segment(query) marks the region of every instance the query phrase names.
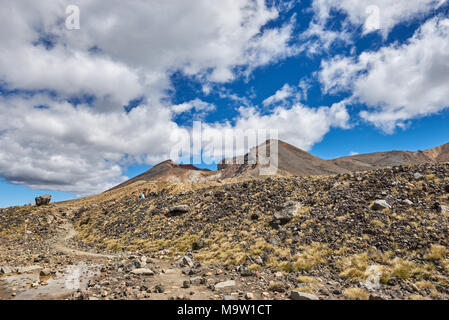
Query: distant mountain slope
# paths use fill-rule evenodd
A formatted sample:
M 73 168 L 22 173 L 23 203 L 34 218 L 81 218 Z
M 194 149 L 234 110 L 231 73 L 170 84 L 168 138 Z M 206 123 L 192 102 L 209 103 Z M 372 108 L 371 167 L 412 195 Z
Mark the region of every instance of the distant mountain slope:
M 109 190 L 112 190 L 126 186 L 139 181 L 155 181 L 178 182 L 185 182 L 189 181 L 194 182 L 202 182 L 215 179 L 216 172 L 205 169 L 200 169 L 192 165 L 183 165 L 175 163 L 171 160 L 167 160 L 153 167 L 147 171 Z
M 449 162 L 449 143 L 442 145 L 434 148 L 423 151 L 423 153 L 433 161 L 436 162 Z
M 115 187 L 111 190 L 123 187 L 138 181 L 195 182 L 204 182 L 222 179 L 233 178 L 256 177 L 264 175 L 268 175 L 266 171 L 268 167 L 268 157 L 277 142 L 278 156 L 276 165 L 278 169 L 275 174 L 281 176 L 302 176 L 340 174 L 361 171 L 368 171 L 387 167 L 403 165 L 412 165 L 437 162 L 449 162 L 449 143 L 438 147 L 422 151 L 391 151 L 349 156 L 328 160 L 322 159 L 282 141 L 268 139 L 265 143 L 253 148 L 246 155 L 222 160 L 218 165 L 218 171 L 213 171 L 196 168 L 192 165 L 181 165 L 169 160 L 163 162 L 143 173 Z
M 394 166 L 438 162 L 449 162 L 449 143 L 441 146 L 423 151 L 411 152 L 413 151 L 393 151 L 365 154 L 350 156 L 329 160 L 328 161 L 342 168 L 352 171 L 363 171 Z
M 289 175 L 300 176 L 345 173 L 349 171 L 336 165 L 333 163 L 322 159 L 282 141 L 277 141 L 278 145 L 278 175 L 289 176 Z M 271 148 L 276 141 L 269 140 L 260 146 L 253 148 L 246 156 L 223 160 L 218 166 L 218 169 L 222 171 L 223 178 L 227 178 L 241 176 L 259 176 L 264 165 L 264 160 L 268 158 L 258 150 L 267 150 L 270 155 Z M 257 159 L 256 164 L 249 164 L 250 160 L 254 160 Z M 240 164 L 235 164 L 238 159 Z

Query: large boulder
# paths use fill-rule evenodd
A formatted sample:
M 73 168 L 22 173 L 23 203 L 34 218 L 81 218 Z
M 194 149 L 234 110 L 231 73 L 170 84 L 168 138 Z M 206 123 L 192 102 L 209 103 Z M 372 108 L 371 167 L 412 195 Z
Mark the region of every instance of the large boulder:
M 51 199 L 51 195 L 47 194 L 40 196 L 35 198 L 35 202 L 37 206 L 48 205 L 50 203 Z

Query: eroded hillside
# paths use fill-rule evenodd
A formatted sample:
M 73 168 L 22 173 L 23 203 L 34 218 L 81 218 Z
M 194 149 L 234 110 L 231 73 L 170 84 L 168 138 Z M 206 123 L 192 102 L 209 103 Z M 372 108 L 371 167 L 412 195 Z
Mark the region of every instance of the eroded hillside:
M 67 245 L 80 250 L 116 256 L 100 262 L 105 267 L 77 297 L 114 298 L 194 298 L 221 299 L 225 297 L 244 298 L 296 298 L 301 297 L 327 299 L 449 299 L 449 163 L 402 166 L 361 173 L 295 178 L 271 178 L 240 181 L 211 182 L 206 184 L 139 183 L 94 197 L 39 208 L 27 207 L 4 209 L 0 215 L 0 228 L 2 251 L 0 265 L 11 264 L 11 260 L 23 265 L 41 250 L 51 254 L 56 247 L 46 247 L 61 225 L 71 224 L 78 233 Z M 23 251 L 25 218 L 28 235 L 36 238 L 34 250 Z M 177 270 L 168 288 L 155 277 L 168 276 L 167 270 Z M 50 257 L 49 268 L 54 263 L 67 264 L 81 259 Z M 140 192 L 146 192 L 146 199 L 138 198 Z M 17 252 L 18 256 L 11 258 L 8 252 Z M 184 291 L 177 295 L 176 285 Z

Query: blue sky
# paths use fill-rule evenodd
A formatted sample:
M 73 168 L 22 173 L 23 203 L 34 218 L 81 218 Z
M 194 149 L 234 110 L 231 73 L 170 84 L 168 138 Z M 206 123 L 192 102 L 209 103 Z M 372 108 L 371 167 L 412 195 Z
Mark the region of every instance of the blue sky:
M 173 5 L 156 6 L 150 1 L 138 1 L 126 6 L 118 1 L 78 1 L 80 27 L 72 29 L 65 24 L 67 1 L 59 0 L 26 5 L 7 0 L 1 14 L 6 32 L 0 34 L 0 39 L 7 49 L 0 52 L 0 207 L 30 203 L 39 194 L 50 193 L 56 202 L 102 191 L 144 171 L 169 157 L 176 143 L 188 136 L 194 121 L 202 120 L 204 131 L 216 135 L 227 129 L 279 129 L 279 138 L 326 159 L 360 153 L 394 150 L 422 150 L 449 142 L 449 36 L 448 2 L 444 0 L 401 0 L 391 4 L 378 0 L 347 0 L 339 1 L 317 0 L 299 1 L 227 0 L 220 3 L 173 1 Z M 198 164 L 214 170 L 214 165 Z

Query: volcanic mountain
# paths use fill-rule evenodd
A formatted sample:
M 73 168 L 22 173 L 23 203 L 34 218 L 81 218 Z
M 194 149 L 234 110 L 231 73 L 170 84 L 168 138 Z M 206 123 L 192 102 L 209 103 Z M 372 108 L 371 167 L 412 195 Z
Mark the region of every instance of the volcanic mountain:
M 167 160 L 153 167 L 147 171 L 111 189 L 112 190 L 127 186 L 138 181 L 183 182 L 203 182 L 215 179 L 216 173 L 207 169 L 201 169 L 191 165 L 184 165 L 175 163 L 171 160 Z
M 367 171 L 394 166 L 428 163 L 449 162 L 449 143 L 438 147 L 422 151 L 391 151 L 349 156 L 328 160 L 322 159 L 282 141 L 276 140 L 268 140 L 262 144 L 253 148 L 246 155 L 223 160 L 217 165 L 218 171 L 212 171 L 205 169 L 200 169 L 192 165 L 181 165 L 169 160 L 163 162 L 153 167 L 147 171 L 113 188 L 114 189 L 129 185 L 138 181 L 194 182 L 203 182 L 231 178 L 254 177 L 269 175 L 288 176 L 305 176 L 339 174 L 362 171 Z M 277 149 L 278 154 L 277 161 L 272 162 L 275 157 L 269 157 Z M 270 170 L 270 160 L 272 165 L 278 168 L 274 172 Z
M 266 142 L 250 150 L 245 156 L 222 160 L 217 169 L 222 172 L 222 178 L 229 178 L 243 176 L 256 176 L 265 175 L 264 170 L 266 173 L 270 160 L 272 165 L 277 166 L 277 170 L 276 175 L 287 176 L 304 176 L 328 174 L 348 173 L 350 171 L 329 161 L 324 160 L 311 154 L 282 141 L 276 140 L 267 140 Z M 277 164 L 275 158 L 271 157 L 274 153 L 276 149 L 277 144 Z
M 353 172 L 358 171 L 364 171 L 377 169 L 394 166 L 426 163 L 449 162 L 449 143 L 444 145 L 422 151 L 420 150 L 416 152 L 408 151 L 393 151 L 365 154 L 350 156 L 329 160 L 328 161 L 340 167 Z

